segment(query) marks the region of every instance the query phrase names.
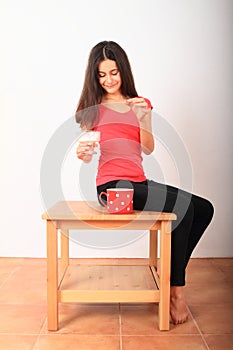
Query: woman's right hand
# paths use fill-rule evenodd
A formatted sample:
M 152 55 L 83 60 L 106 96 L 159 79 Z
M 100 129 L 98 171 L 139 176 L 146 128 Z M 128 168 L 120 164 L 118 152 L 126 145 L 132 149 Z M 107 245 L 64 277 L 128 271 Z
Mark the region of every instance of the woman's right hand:
M 77 146 L 76 151 L 77 158 L 82 160 L 83 161 L 87 163 L 91 161 L 92 159 L 93 154 L 97 154 L 96 153 L 93 148 L 98 146 L 98 143 L 96 142 L 84 141 L 80 141 Z

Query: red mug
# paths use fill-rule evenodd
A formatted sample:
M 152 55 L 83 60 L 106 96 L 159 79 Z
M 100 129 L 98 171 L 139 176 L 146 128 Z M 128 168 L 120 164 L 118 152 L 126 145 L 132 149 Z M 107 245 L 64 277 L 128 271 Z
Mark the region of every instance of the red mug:
M 101 204 L 107 208 L 108 213 L 115 214 L 127 214 L 132 213 L 133 209 L 133 195 L 134 191 L 133 189 L 123 188 L 109 188 L 111 189 L 107 189 L 107 193 L 105 192 L 101 192 L 99 196 L 99 201 L 100 199 Z M 107 204 L 103 201 L 102 196 L 104 194 L 107 198 Z

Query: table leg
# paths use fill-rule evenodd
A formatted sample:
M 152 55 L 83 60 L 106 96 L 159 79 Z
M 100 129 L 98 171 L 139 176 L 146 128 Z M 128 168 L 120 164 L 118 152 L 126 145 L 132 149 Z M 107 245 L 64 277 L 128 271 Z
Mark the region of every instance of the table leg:
M 150 230 L 150 246 L 149 261 L 149 265 L 157 267 L 157 247 L 158 231 L 156 230 Z
M 64 273 L 69 264 L 69 230 L 64 230 L 64 228 L 61 232 L 61 268 L 62 274 Z
M 58 330 L 58 270 L 57 247 L 57 230 L 54 222 L 47 220 L 47 312 L 48 326 L 48 330 L 53 331 Z
M 169 330 L 170 310 L 170 273 L 171 251 L 171 221 L 161 221 L 160 244 L 160 291 L 159 314 L 159 330 Z

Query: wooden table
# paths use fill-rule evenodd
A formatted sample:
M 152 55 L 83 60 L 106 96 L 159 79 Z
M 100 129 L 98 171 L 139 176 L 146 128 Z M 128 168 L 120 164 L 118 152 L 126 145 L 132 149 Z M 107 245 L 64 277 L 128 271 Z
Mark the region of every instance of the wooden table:
M 176 215 L 171 213 L 163 213 L 142 211 L 135 211 L 131 214 L 109 214 L 96 202 L 70 201 L 63 201 L 56 204 L 41 216 L 47 221 L 47 286 L 48 330 L 56 331 L 58 327 L 58 306 L 60 302 L 99 303 L 109 302 L 126 303 L 134 302 L 159 303 L 159 330 L 169 330 L 170 298 L 170 278 L 171 222 L 176 219 Z M 85 264 L 71 265 L 69 257 L 69 229 L 92 230 L 150 230 L 150 250 L 148 259 L 94 259 L 94 264 L 90 266 Z M 59 236 L 61 241 L 61 260 L 60 270 L 58 266 L 58 242 Z M 160 233 L 160 245 L 159 260 L 157 253 L 158 229 Z M 159 277 L 157 271 L 158 259 L 160 267 Z M 60 229 L 61 235 L 57 235 Z

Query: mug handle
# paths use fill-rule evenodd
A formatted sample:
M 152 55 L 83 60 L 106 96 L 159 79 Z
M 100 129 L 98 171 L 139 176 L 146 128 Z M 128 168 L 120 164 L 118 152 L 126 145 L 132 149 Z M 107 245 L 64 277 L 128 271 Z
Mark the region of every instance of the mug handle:
M 107 204 L 103 201 L 102 197 L 103 193 L 107 198 L 107 193 L 105 192 L 101 192 L 99 195 L 99 200 L 102 205 L 106 207 L 107 207 Z

